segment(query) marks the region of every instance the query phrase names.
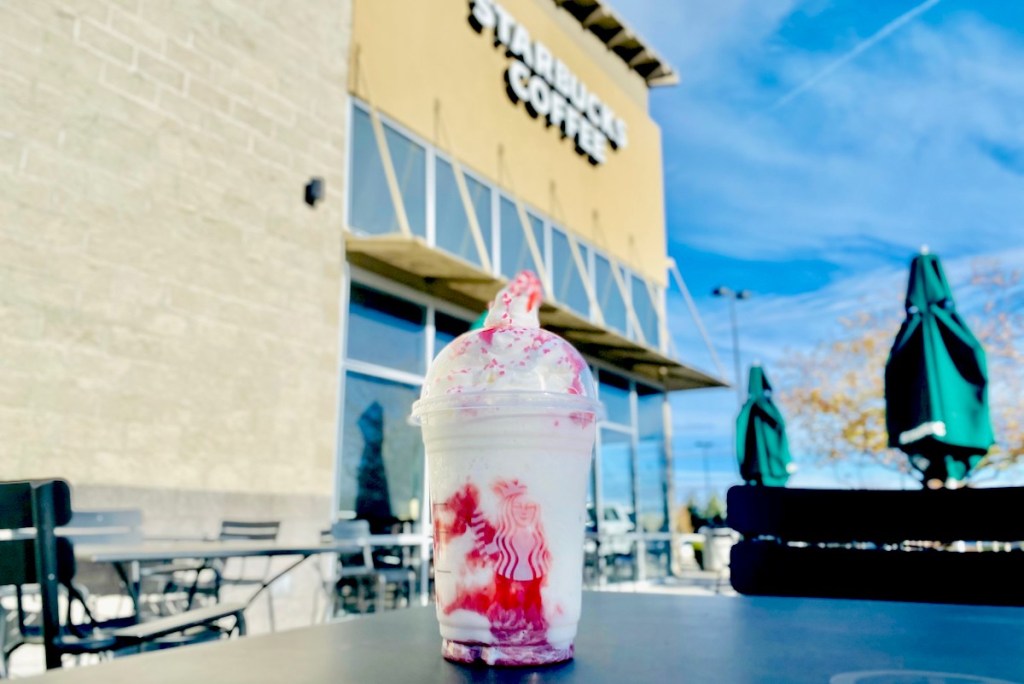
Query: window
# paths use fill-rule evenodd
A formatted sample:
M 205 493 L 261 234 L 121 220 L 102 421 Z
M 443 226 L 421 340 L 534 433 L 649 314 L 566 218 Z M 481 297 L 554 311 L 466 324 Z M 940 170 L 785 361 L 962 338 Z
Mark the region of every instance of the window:
M 347 351 L 348 358 L 416 374 L 424 374 L 426 369 L 425 350 L 425 319 L 426 311 L 424 307 L 364 286 L 353 284 L 351 290 L 348 322 Z
M 606 421 L 631 428 L 632 422 L 630 402 L 630 385 L 627 379 L 604 370 L 599 370 L 599 398 L 606 410 Z
M 352 228 L 360 232 L 374 234 L 388 233 L 398 229 L 393 207 L 388 191 L 385 175 L 376 144 L 369 115 L 359 108 L 353 108 L 351 155 L 349 174 L 351 181 L 351 194 L 349 223 Z
M 555 299 L 584 317 L 589 319 L 589 303 L 583 277 L 578 268 L 569 243 L 569 239 L 563 230 L 552 228 L 551 233 L 551 272 Z M 583 262 L 588 262 L 587 250 L 584 245 L 578 244 Z
M 352 149 L 349 173 L 351 185 L 349 224 L 354 231 L 375 235 L 393 233 L 401 231 L 388 186 L 381 156 L 374 133 L 370 115 L 358 106 L 352 109 Z M 426 234 L 426 152 L 424 148 L 385 124 L 385 135 L 411 232 L 423 238 Z
M 383 523 L 388 519 L 411 520 L 418 516 L 423 490 L 423 446 L 419 428 L 407 424 L 412 404 L 419 396 L 420 388 L 349 371 L 345 379 L 345 396 L 342 420 L 343 439 L 341 446 L 338 488 L 340 510 L 354 511 L 357 517 Z
M 436 246 L 479 266 L 483 264 L 482 263 L 458 187 L 453 166 L 442 158 L 436 158 Z M 488 255 L 492 253 L 491 191 L 489 187 L 464 173 L 464 177 L 471 203 L 479 225 Z
M 632 297 L 634 309 L 647 346 L 654 348 L 660 348 L 659 324 L 658 314 L 645 282 L 636 275 L 632 275 Z
M 424 510 L 424 456 L 420 428 L 408 424 L 412 404 L 420 395 L 420 383 L 427 367 L 427 321 L 434 319 L 434 351 L 438 351 L 470 327 L 467 319 L 441 312 L 416 293 L 394 294 L 386 283 L 376 287 L 354 281 L 350 286 L 346 354 L 343 364 L 343 394 L 339 423 L 341 432 L 337 454 L 338 472 L 337 490 L 339 510 L 367 519 L 379 530 L 385 526 L 385 519 L 419 521 Z
M 587 289 L 593 286 L 594 306 L 600 309 L 605 326 L 636 341 L 642 335 L 647 346 L 662 349 L 660 310 L 662 290 L 648 288 L 644 279 L 613 263 L 608 256 L 598 253 L 590 244 L 576 239 L 580 260 L 576 260 L 569 233 L 561 228 L 549 227 L 543 218 L 527 212 L 527 221 L 550 277 L 551 292 L 545 294 L 587 320 L 596 318 Z M 434 218 L 432 245 L 482 268 L 484 261 L 470 226 L 452 162 L 404 134 L 384 120 L 383 131 L 412 233 L 426 239 L 428 218 Z M 356 103 L 352 109 L 352 136 L 349 166 L 349 225 L 353 231 L 373 235 L 392 234 L 400 231 L 367 105 Z M 536 272 L 543 270 L 534 261 L 515 203 L 466 171 L 462 171 L 469 203 L 481 232 L 483 248 L 489 259 L 498 256 L 491 272 L 511 277 L 525 268 Z M 428 185 L 427 164 L 433 164 L 433 177 Z M 631 306 L 637 316 L 635 325 L 628 312 Z M 432 203 L 433 217 L 426 216 Z
M 623 507 L 626 511 L 633 511 L 633 487 L 631 439 L 629 433 L 604 427 L 600 432 L 600 448 L 603 507 L 607 515 L 608 509 L 617 506 Z
M 411 230 L 417 236 L 426 237 L 426 154 L 425 149 L 400 133 L 385 125 L 385 136 L 394 167 L 397 180 Z
M 531 254 L 524 232 L 517 208 L 513 202 L 505 198 L 500 199 L 500 229 L 501 265 L 500 272 L 507 277 L 512 278 L 521 270 L 527 269 L 539 274 L 538 269 Z M 528 221 L 542 259 L 544 258 L 543 220 L 527 212 Z
M 387 484 L 387 501 L 396 517 L 422 511 L 423 457 L 419 432 L 405 423 L 428 365 L 427 349 L 436 355 L 471 326 L 469 321 L 479 313 L 466 311 L 462 317 L 440 312 L 423 295 L 364 276 L 377 285 L 351 284 L 344 375 L 346 385 L 341 419 L 344 441 L 339 447 L 339 492 L 342 509 L 355 509 L 361 462 L 378 459 Z M 588 494 L 592 519 L 621 532 L 625 526 L 652 533 L 669 530 L 667 448 L 662 413 L 665 393 L 603 369 L 598 371 L 599 397 L 608 411 L 599 436 L 598 461 Z M 664 294 L 590 245 L 577 240 L 578 255 L 574 253 L 571 234 L 527 210 L 526 221 L 550 278 L 551 291 L 545 294 L 588 321 L 600 310 L 606 327 L 636 340 L 642 334 L 648 347 L 661 348 L 659 309 Z M 481 267 L 483 260 L 473 235 L 451 161 L 385 122 L 383 131 L 412 233 L 426 239 L 429 224 L 434 247 Z M 349 227 L 368 236 L 400 232 L 370 116 L 364 104 L 353 104 L 349 168 Z M 468 172 L 463 172 L 470 208 L 479 226 L 487 256 L 498 256 L 492 271 L 510 278 L 525 268 L 539 273 L 516 204 Z M 379 447 L 364 435 L 379 423 Z M 658 541 L 647 539 L 648 565 Z M 433 321 L 432 340 L 427 337 L 427 321 Z M 593 287 L 593 312 L 587 287 Z M 621 553 L 632 553 L 630 541 Z
M 598 304 L 602 312 L 606 326 L 616 330 L 621 333 L 625 333 L 628 329 L 628 316 L 624 298 L 611 268 L 617 268 L 621 277 L 621 269 L 617 266 L 613 266 L 609 260 L 599 253 L 595 253 L 595 265 L 594 282 Z
M 637 431 L 638 435 L 637 474 L 638 519 L 642 530 L 651 532 L 668 531 L 668 499 L 667 462 L 663 410 L 666 397 L 663 392 L 637 383 Z

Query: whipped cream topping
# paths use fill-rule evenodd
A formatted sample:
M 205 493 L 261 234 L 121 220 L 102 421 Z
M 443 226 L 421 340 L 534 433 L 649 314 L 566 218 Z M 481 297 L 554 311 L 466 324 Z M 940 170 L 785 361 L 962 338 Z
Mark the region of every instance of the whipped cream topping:
M 498 293 L 489 308 L 489 312 L 484 324 L 483 329 L 512 327 L 529 328 L 539 328 L 539 307 L 542 300 L 542 286 L 537 276 L 531 272 L 523 270 L 509 284 Z
M 470 331 L 460 336 L 441 352 L 431 365 L 422 393 L 422 398 L 464 393 L 514 391 L 533 391 L 594 397 L 592 376 L 586 362 L 575 348 L 563 338 L 539 327 L 539 309 L 542 298 L 541 283 L 532 272 L 522 271 L 495 298 L 482 329 Z

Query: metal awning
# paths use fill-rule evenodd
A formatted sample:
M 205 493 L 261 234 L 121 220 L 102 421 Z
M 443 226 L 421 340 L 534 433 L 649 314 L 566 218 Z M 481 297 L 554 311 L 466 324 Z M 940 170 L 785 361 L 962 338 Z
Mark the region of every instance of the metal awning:
M 581 26 L 593 34 L 634 71 L 642 77 L 649 87 L 668 86 L 677 84 L 679 80 L 678 74 L 667 61 L 658 54 L 611 8 L 606 0 L 553 0 L 555 5 L 565 10 L 580 22 Z
M 506 282 L 504 278 L 495 276 L 460 258 L 429 246 L 421 237 L 398 234 L 378 236 L 359 236 L 347 233 L 345 239 L 347 259 L 354 265 L 472 310 L 482 311 Z M 729 386 L 726 382 L 668 357 L 658 351 L 631 340 L 621 333 L 594 324 L 567 308 L 546 299 L 541 308 L 540 317 L 543 327 L 564 337 L 584 354 L 640 376 L 668 391 Z

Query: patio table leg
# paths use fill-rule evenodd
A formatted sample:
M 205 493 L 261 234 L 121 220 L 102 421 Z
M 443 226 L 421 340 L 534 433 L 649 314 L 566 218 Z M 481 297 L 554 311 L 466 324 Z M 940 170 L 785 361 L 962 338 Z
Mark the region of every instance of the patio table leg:
M 131 571 L 126 571 L 124 563 L 116 562 L 112 564 L 119 577 L 124 584 L 131 600 L 136 617 L 141 619 L 140 599 L 141 591 L 141 575 L 138 561 L 132 561 L 129 565 Z

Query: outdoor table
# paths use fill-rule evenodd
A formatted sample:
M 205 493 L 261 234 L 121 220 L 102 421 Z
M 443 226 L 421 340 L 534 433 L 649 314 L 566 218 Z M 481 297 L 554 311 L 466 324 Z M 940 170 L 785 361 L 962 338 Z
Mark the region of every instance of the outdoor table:
M 421 600 L 425 606 L 428 599 L 425 589 L 428 581 L 427 556 L 431 542 L 431 536 L 414 533 L 392 534 L 377 534 L 341 540 L 334 540 L 302 544 L 292 544 L 273 541 L 163 541 L 124 545 L 79 545 L 74 548 L 76 560 L 97 563 L 109 563 L 114 565 L 127 583 L 133 603 L 138 613 L 139 584 L 141 580 L 140 565 L 145 562 L 168 562 L 185 559 L 200 559 L 205 563 L 215 559 L 255 557 L 298 556 L 298 560 L 266 581 L 254 594 L 250 601 L 268 586 L 314 555 L 350 552 L 366 546 L 377 547 L 404 546 L 421 548 L 420 588 Z
M 566 682 L 622 684 L 637 682 L 774 682 L 851 684 L 855 682 L 945 682 L 961 684 L 1024 681 L 1024 614 L 1017 608 L 759 597 L 711 597 L 585 592 L 576 659 L 566 664 L 533 668 L 492 668 L 463 666 L 444 661 L 440 654 L 440 638 L 433 608 L 411 608 L 261 636 L 247 637 L 128 657 L 97 665 L 48 673 L 35 681 L 58 684 L 190 684 L 206 682 L 325 684 L 411 682 Z

